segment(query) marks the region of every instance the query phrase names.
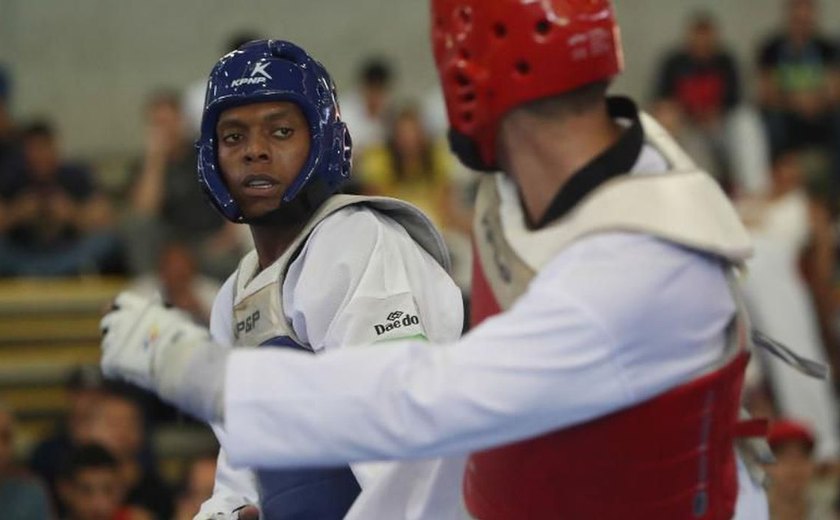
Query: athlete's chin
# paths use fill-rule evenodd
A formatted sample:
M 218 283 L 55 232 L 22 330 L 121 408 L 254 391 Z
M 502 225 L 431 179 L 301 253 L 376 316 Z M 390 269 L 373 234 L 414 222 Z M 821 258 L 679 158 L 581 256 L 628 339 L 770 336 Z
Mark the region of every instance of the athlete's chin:
M 250 204 L 241 204 L 240 207 L 246 219 L 260 219 L 268 216 L 280 209 L 282 202 L 275 199 L 270 201 L 268 200 L 250 202 Z

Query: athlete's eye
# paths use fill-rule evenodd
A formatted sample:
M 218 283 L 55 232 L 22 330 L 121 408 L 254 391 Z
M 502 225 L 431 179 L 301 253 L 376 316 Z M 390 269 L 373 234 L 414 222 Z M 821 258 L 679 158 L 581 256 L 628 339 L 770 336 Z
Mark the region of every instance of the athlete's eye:
M 285 139 L 291 137 L 295 131 L 291 128 L 285 127 L 281 127 L 273 132 L 273 135 L 282 139 Z
M 242 134 L 235 132 L 229 132 L 222 135 L 222 141 L 226 144 L 235 144 L 241 141 L 243 137 Z

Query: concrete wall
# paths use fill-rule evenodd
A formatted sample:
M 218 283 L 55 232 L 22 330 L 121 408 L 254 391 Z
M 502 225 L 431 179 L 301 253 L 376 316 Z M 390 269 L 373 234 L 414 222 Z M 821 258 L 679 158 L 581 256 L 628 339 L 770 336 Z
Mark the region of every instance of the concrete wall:
M 204 77 L 222 50 L 230 33 L 246 28 L 299 42 L 321 60 L 334 75 L 340 90 L 352 84 L 353 72 L 361 57 L 378 52 L 394 59 L 400 71 L 399 89 L 406 95 L 415 95 L 435 86 L 435 78 L 427 38 L 427 0 L 245 0 L 224 2 L 213 0 L 0 0 L 0 63 L 5 63 L 15 75 L 16 91 L 13 106 L 18 117 L 48 115 L 54 118 L 63 134 L 66 150 L 75 155 L 120 154 L 137 150 L 142 140 L 141 106 L 147 92 L 161 86 L 183 87 Z M 679 38 L 685 16 L 702 6 L 721 16 L 724 33 L 744 63 L 751 64 L 754 45 L 778 22 L 781 0 L 616 0 L 625 40 L 628 70 L 615 89 L 646 97 L 653 66 L 665 47 Z M 825 29 L 840 37 L 840 1 L 823 0 Z

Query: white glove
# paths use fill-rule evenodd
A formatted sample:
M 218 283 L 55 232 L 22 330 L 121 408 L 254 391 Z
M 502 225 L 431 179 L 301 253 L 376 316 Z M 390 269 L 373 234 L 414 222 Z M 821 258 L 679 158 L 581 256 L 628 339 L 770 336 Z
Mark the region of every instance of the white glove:
M 120 378 L 153 392 L 187 412 L 209 421 L 221 418 L 226 350 L 213 343 L 208 330 L 193 323 L 187 315 L 181 311 L 164 307 L 159 301 L 150 300 L 125 291 L 117 297 L 112 310 L 103 317 L 99 326 L 103 334 L 101 366 L 105 377 Z

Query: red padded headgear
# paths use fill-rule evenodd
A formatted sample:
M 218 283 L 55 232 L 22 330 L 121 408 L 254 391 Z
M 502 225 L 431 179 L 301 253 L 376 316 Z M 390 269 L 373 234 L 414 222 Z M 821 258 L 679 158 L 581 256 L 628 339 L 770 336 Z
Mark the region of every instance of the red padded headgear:
M 492 169 L 495 163 L 495 142 L 501 119 L 512 108 L 531 101 L 568 92 L 591 83 L 611 78 L 622 70 L 623 60 L 618 27 L 610 0 L 432 0 L 432 37 L 434 54 L 442 85 L 451 127 L 454 148 L 472 147 L 475 157 L 468 166 Z

